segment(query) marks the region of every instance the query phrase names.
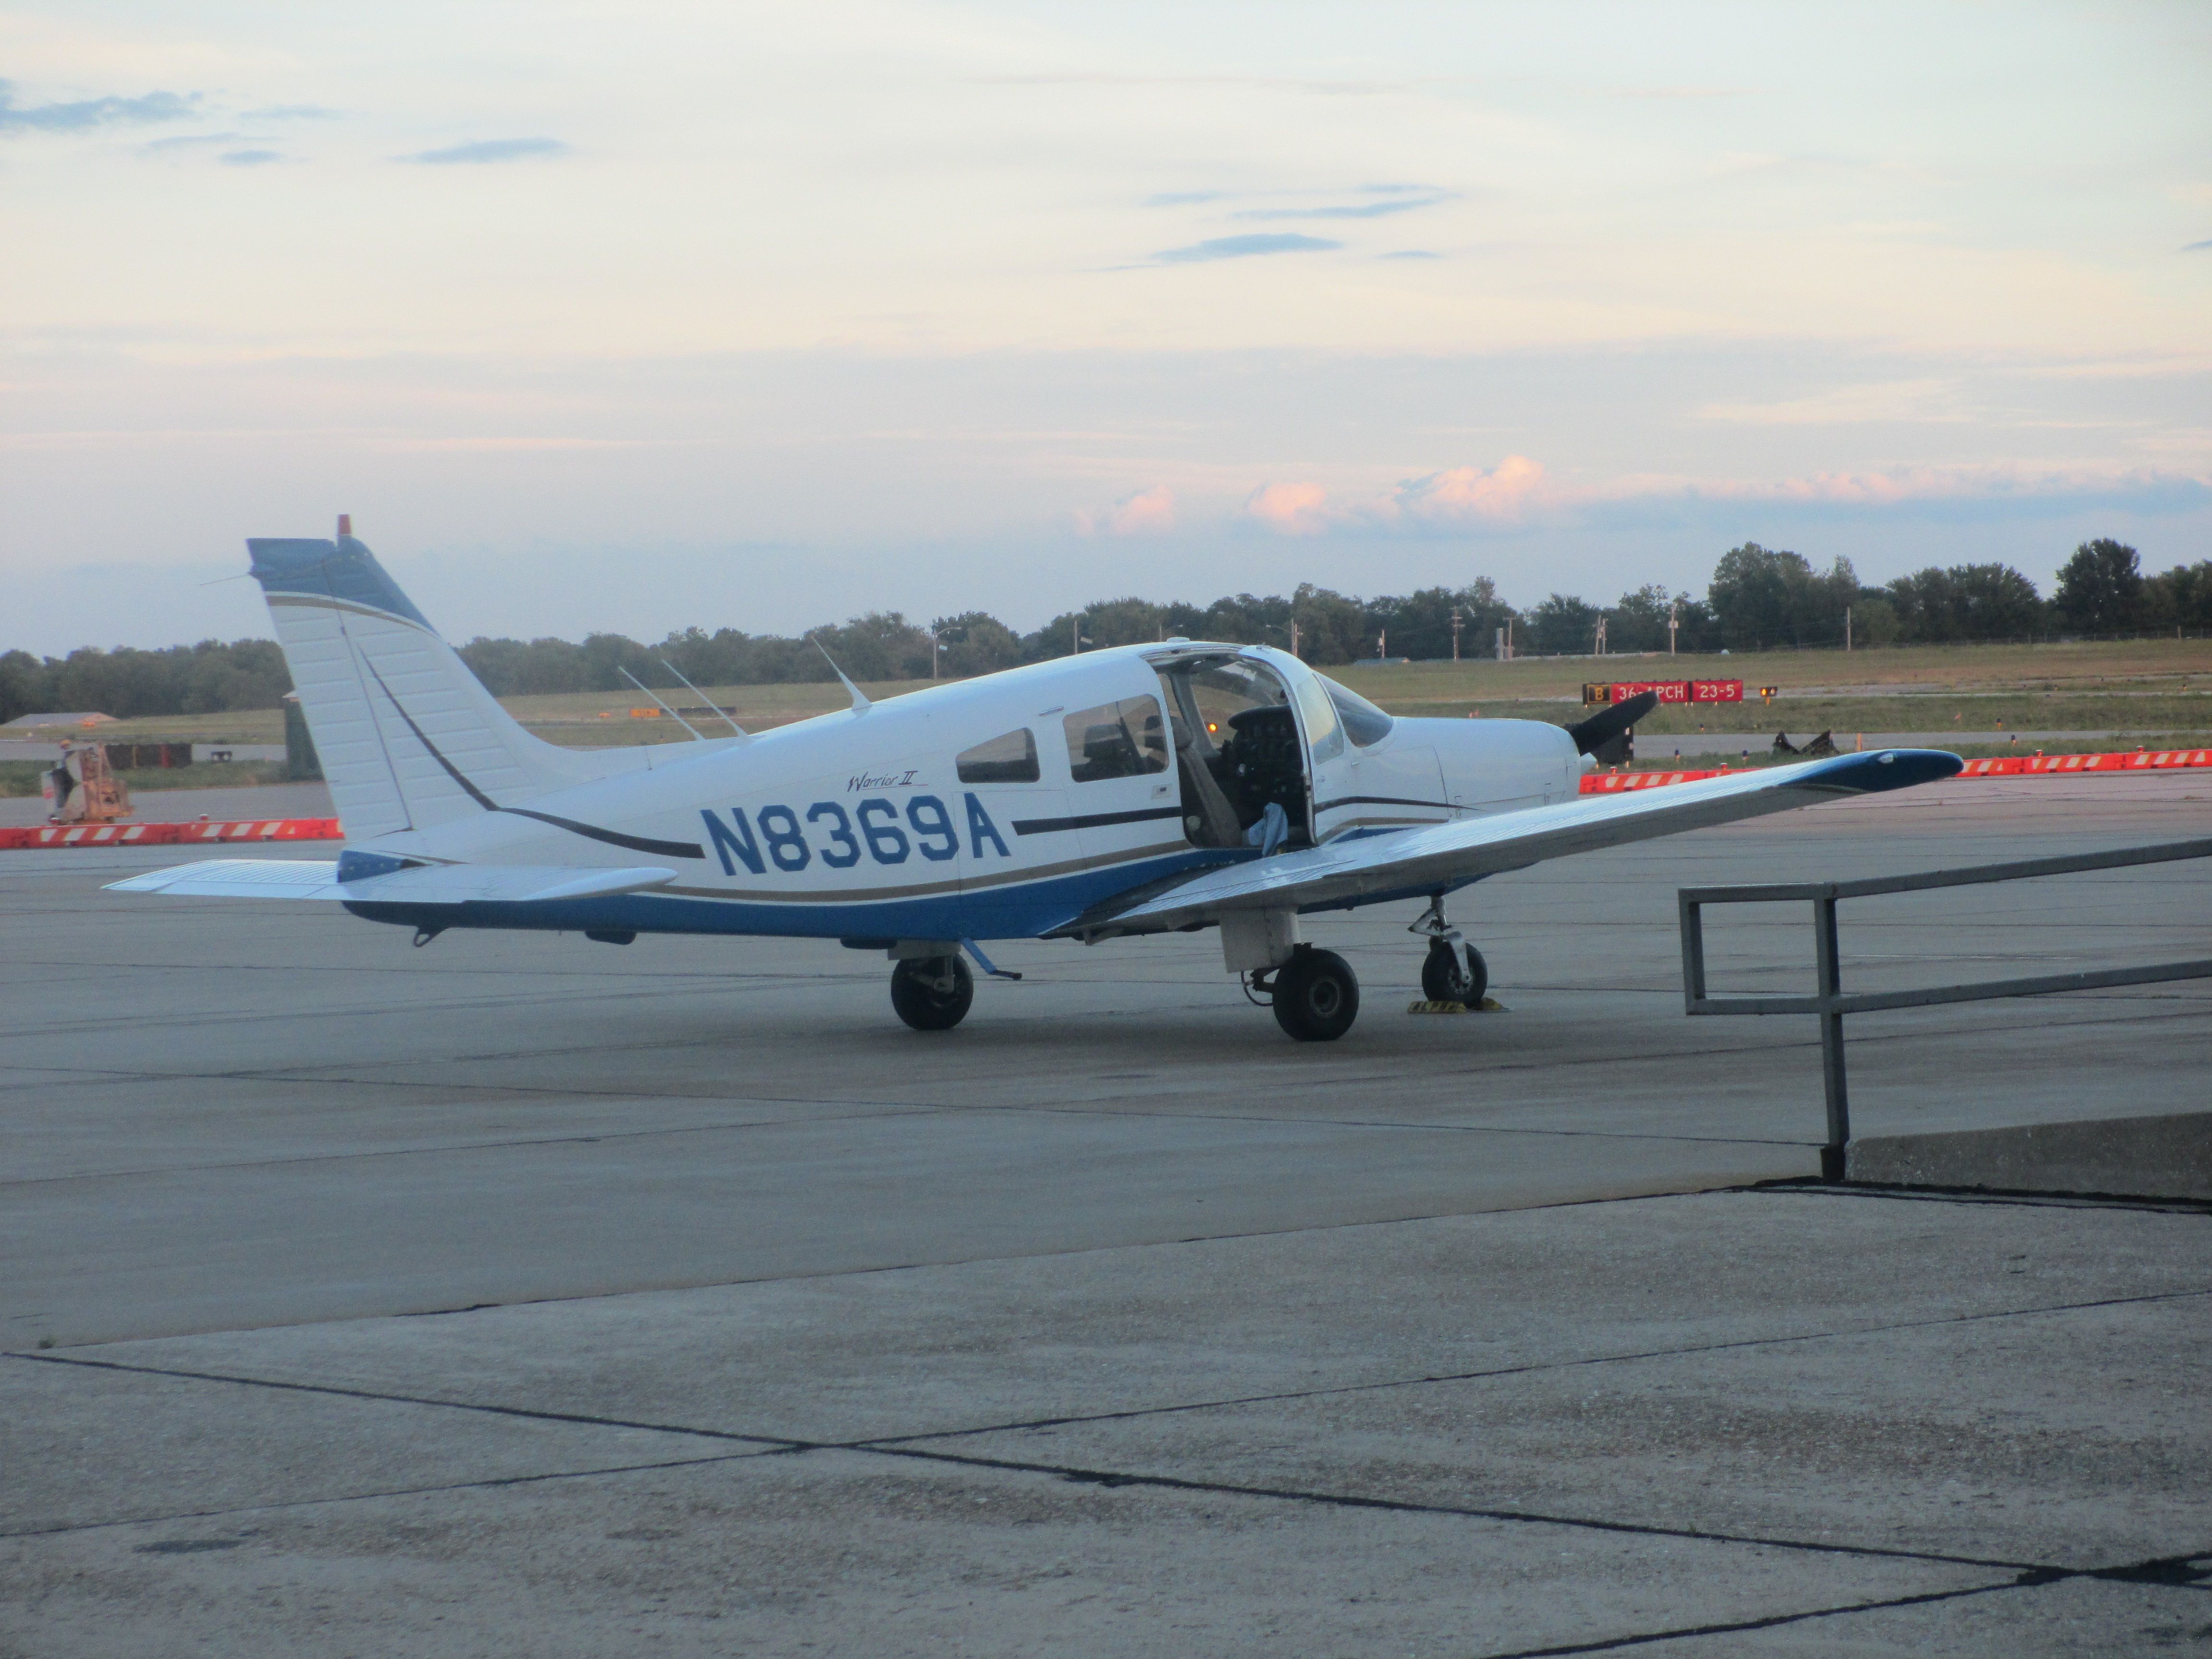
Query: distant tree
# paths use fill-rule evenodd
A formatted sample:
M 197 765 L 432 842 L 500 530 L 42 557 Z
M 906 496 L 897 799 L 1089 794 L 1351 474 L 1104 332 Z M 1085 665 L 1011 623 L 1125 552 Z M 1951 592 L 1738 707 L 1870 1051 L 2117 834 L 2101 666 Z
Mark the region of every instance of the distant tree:
M 1903 628 L 1897 609 L 1887 597 L 1870 592 L 1863 592 L 1852 608 L 1850 642 L 1860 648 L 1881 647 L 1897 642 L 1902 636 Z
M 1161 606 L 1140 599 L 1127 596 L 1118 599 L 1096 601 L 1085 609 L 1085 633 L 1098 647 L 1154 642 L 1164 637 L 1165 630 Z
M 1279 596 L 1257 596 L 1247 592 L 1216 599 L 1203 613 L 1202 624 L 1193 635 L 1231 643 L 1264 644 L 1287 649 L 1292 601 Z
M 816 628 L 805 636 L 826 649 L 840 670 L 856 682 L 927 678 L 931 654 L 927 635 L 896 611 L 878 611 L 851 618 L 841 626 Z M 832 678 L 825 662 L 823 678 Z
M 1292 619 L 1297 626 L 1297 654 L 1305 661 L 1320 665 L 1337 665 L 1374 655 L 1375 639 L 1365 607 L 1360 601 L 1311 584 L 1300 584 L 1292 597 Z
M 2093 634 L 2125 631 L 2138 627 L 2144 586 L 2136 550 L 2107 538 L 2081 544 L 2059 574 L 2052 605 L 2062 622 L 2078 630 Z
M 46 676 L 40 659 L 21 649 L 10 649 L 0 654 L 0 725 L 27 713 L 45 712 L 48 707 L 44 703 Z
M 1595 649 L 1595 629 L 1601 611 L 1583 599 L 1554 592 L 1526 615 L 1525 639 L 1518 642 L 1522 652 L 1538 654 L 1590 654 Z
M 2019 571 L 2002 562 L 1942 568 L 1930 567 L 1893 580 L 1882 592 L 1896 612 L 1900 637 L 1911 641 L 1934 643 L 2017 638 L 2040 631 L 2046 610 L 2032 581 Z
M 1160 607 L 1160 620 L 1168 637 L 1201 638 L 1206 613 L 1203 608 L 1185 602 L 1171 602 Z
M 1366 601 L 1369 625 L 1378 634 L 1388 634 L 1389 654 L 1421 659 L 1448 659 L 1452 656 L 1454 611 L 1460 614 L 1459 649 L 1463 659 L 1492 655 L 1494 630 L 1516 613 L 1498 597 L 1493 581 L 1485 576 L 1460 589 L 1431 586 L 1403 597 L 1388 596 Z
M 1813 575 L 1808 562 L 1794 552 L 1770 550 L 1748 541 L 1724 554 L 1717 563 L 1708 587 L 1708 602 L 1717 620 L 1723 640 L 1732 648 L 1743 649 L 1794 641 L 1793 593 L 1810 582 Z
M 1018 665 L 1022 659 L 1021 639 L 988 612 L 970 611 L 936 620 L 932 626 L 939 641 L 942 672 L 949 677 L 963 677 L 988 673 Z
M 2191 631 L 2212 631 L 2212 559 L 2188 566 L 2179 565 L 2144 581 L 2142 625 L 2163 630 L 2178 628 Z
M 1792 551 L 1768 550 L 1747 542 L 1722 556 L 1709 585 L 1708 602 L 1719 624 L 1722 642 L 1732 649 L 1842 644 L 1844 611 L 1856 601 L 1861 589 L 1850 561 L 1838 557 L 1826 573 L 1816 572 L 1804 557 Z

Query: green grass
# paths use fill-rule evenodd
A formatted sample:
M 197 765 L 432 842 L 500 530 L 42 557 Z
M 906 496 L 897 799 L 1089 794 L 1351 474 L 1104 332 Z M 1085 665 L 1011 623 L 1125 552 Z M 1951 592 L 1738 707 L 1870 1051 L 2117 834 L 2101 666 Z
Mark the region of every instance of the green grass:
M 1920 647 L 1690 656 L 1427 662 L 1384 667 L 1335 666 L 1329 673 L 1395 714 L 1459 718 L 1468 714 L 1571 721 L 1578 718 L 1584 681 L 1741 678 L 1749 688 L 1778 686 L 1776 702 L 1662 708 L 1643 724 L 1643 734 L 1652 738 L 1698 731 L 1755 733 L 1917 730 L 2016 728 L 2212 731 L 2212 640 L 2066 645 Z M 647 700 L 629 690 L 504 698 L 514 716 L 546 740 L 576 748 L 682 741 L 684 731 L 665 716 L 635 720 L 629 712 Z M 99 729 L 106 740 L 281 743 L 282 714 L 267 710 L 133 720 Z M 846 708 L 843 687 L 828 683 L 708 687 L 706 695 L 753 732 Z M 867 684 L 865 692 L 878 702 L 928 686 L 928 680 Z M 708 736 L 727 730 L 711 716 L 691 720 Z M 209 781 L 216 767 L 191 769 Z M 698 699 L 669 694 L 680 707 Z

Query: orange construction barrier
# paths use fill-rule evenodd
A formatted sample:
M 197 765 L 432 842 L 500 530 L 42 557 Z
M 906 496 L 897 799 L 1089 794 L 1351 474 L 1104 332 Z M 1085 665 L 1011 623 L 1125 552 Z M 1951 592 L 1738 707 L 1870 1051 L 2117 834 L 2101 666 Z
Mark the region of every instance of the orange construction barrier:
M 0 850 L 77 847 L 99 847 L 224 843 L 250 842 L 343 839 L 338 819 L 330 818 L 204 821 L 173 823 L 128 823 L 56 825 L 0 829 Z
M 2012 756 L 1969 760 L 1957 777 L 1962 779 L 2002 776 L 2072 775 L 2084 773 L 2112 774 L 2148 769 L 2212 768 L 2212 749 L 2124 751 L 2045 756 Z M 1650 787 L 1726 775 L 1734 769 L 1586 774 L 1580 781 L 1580 793 L 1589 794 Z

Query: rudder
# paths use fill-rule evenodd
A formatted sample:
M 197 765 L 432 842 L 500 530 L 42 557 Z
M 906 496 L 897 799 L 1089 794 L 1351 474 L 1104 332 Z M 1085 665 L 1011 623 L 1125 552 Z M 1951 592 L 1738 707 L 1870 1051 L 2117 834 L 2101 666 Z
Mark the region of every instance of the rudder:
M 610 766 L 536 739 L 507 714 L 343 521 L 337 539 L 249 538 L 252 574 L 261 585 L 346 836 L 356 840 L 434 825 L 607 775 Z

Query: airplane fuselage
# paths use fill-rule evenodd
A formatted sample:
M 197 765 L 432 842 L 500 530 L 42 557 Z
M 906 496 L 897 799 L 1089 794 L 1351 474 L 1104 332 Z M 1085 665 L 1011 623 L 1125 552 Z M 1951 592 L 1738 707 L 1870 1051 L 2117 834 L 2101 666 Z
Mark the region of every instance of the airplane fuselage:
M 434 925 L 532 926 L 617 934 L 631 931 L 732 933 L 888 940 L 1034 938 L 1067 926 L 1098 902 L 1162 878 L 1261 856 L 1244 838 L 1263 813 L 1255 789 L 1273 791 L 1290 845 L 1319 845 L 1563 800 L 1573 795 L 1583 763 L 1563 729 L 1541 722 L 1374 718 L 1351 730 L 1325 682 L 1298 659 L 1261 647 L 1179 642 L 1105 650 L 928 689 L 865 708 L 811 718 L 739 741 L 654 746 L 645 767 L 364 844 L 349 857 L 483 864 L 608 866 L 667 863 L 679 878 L 651 892 L 529 908 L 526 917 L 489 904 Z M 1207 682 L 1245 681 L 1280 701 L 1243 711 L 1247 733 L 1206 716 Z M 1199 769 L 1206 769 L 1237 823 L 1206 820 Z M 1258 762 L 1224 761 L 1239 740 L 1271 756 L 1281 776 L 1252 781 Z M 422 925 L 410 906 L 349 905 L 374 920 Z

